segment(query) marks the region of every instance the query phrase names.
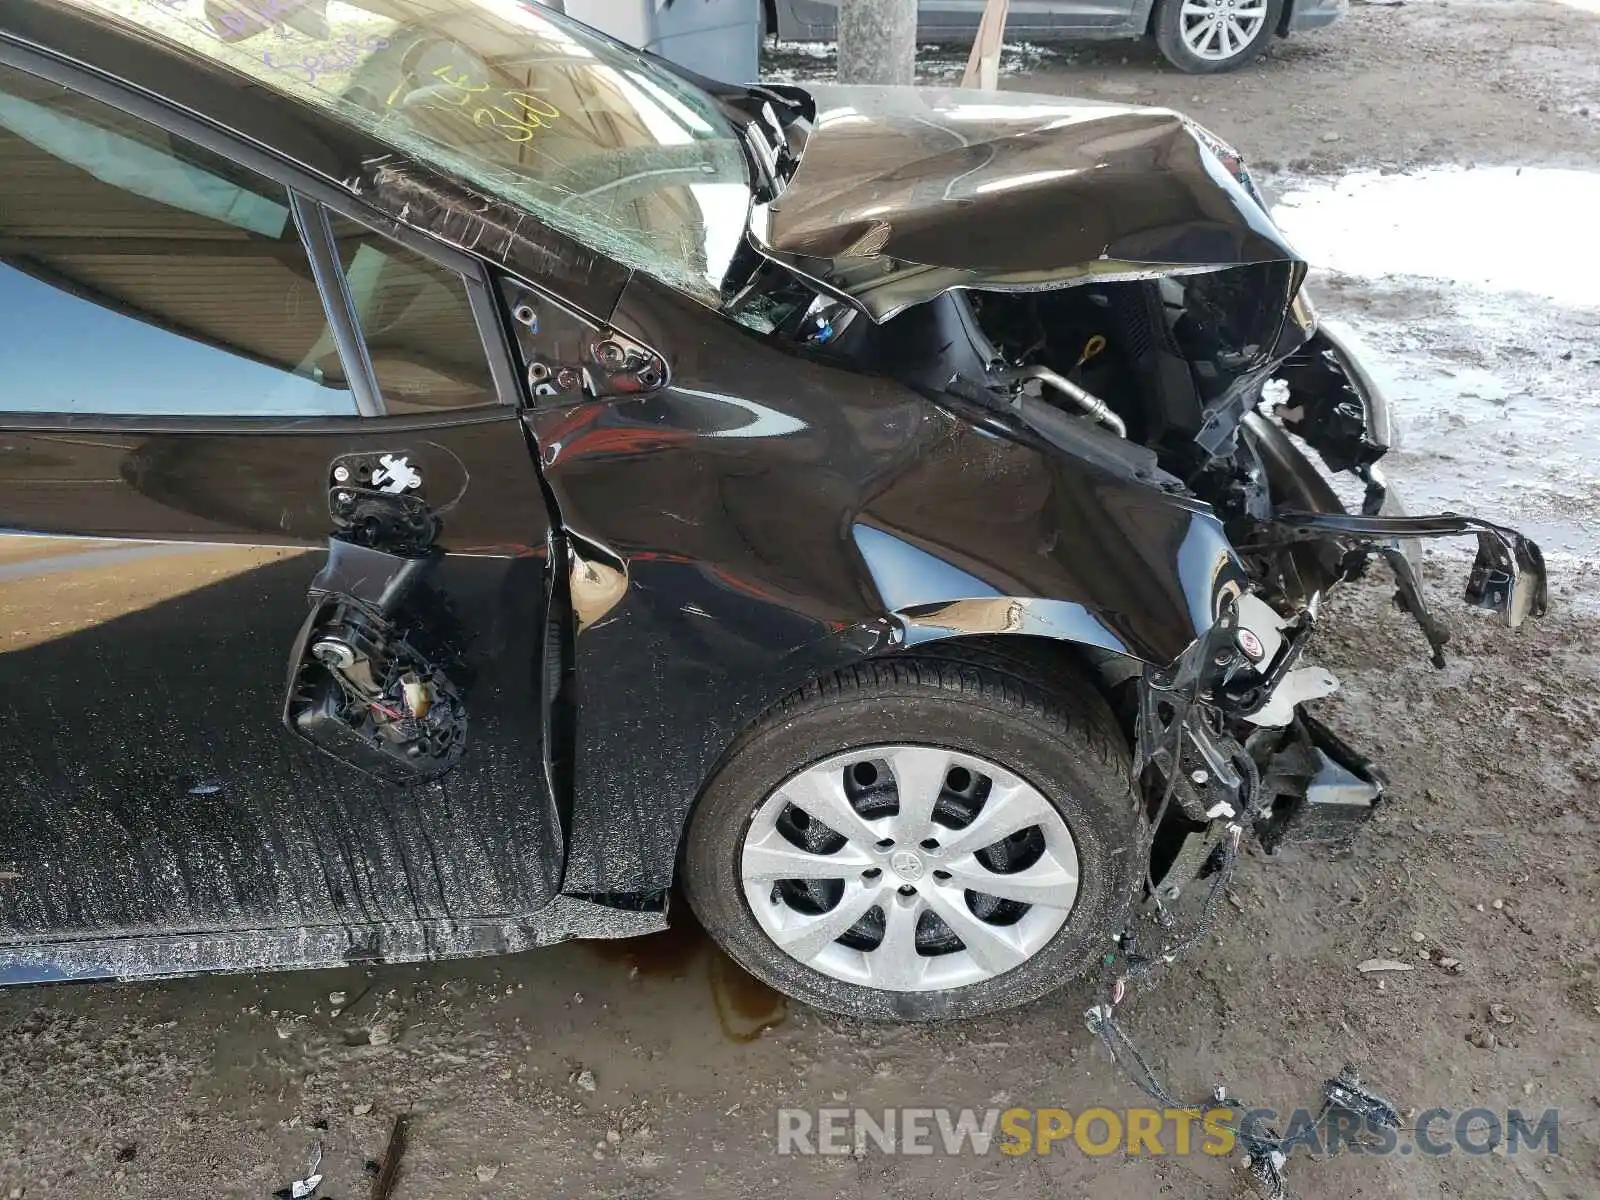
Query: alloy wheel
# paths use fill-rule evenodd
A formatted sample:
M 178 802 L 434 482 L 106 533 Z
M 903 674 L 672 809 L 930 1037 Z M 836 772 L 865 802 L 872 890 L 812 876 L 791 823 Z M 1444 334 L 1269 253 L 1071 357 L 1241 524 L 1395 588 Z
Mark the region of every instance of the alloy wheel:
M 1267 0 L 1182 0 L 1179 18 L 1179 32 L 1185 46 L 1198 57 L 1207 61 L 1218 62 L 1233 58 L 1254 42 L 1266 20 Z
M 1017 967 L 1043 948 L 1065 924 L 1078 894 L 1079 860 L 1073 837 L 1058 810 L 1031 784 L 996 764 L 969 754 L 924 745 L 885 745 L 839 754 L 801 770 L 765 797 L 753 814 L 740 849 L 740 879 L 746 901 L 764 932 L 786 955 L 834 979 L 890 991 L 923 991 L 959 987 L 988 980 Z

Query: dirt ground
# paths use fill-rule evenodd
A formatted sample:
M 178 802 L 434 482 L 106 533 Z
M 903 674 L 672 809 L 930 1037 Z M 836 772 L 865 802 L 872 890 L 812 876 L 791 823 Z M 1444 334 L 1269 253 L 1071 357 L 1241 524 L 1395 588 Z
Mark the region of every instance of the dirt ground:
M 1430 1107 L 1559 1110 L 1559 1154 L 1292 1158 L 1288 1177 L 1296 1197 L 1600 1197 L 1600 700 L 1600 298 L 1582 288 L 1600 236 L 1583 196 L 1535 221 L 1477 199 L 1496 176 L 1441 168 L 1508 167 L 1543 197 L 1582 183 L 1600 163 L 1600 13 L 1592 2 L 1356 5 L 1339 26 L 1280 45 L 1256 69 L 1212 80 L 1181 77 L 1136 45 L 1035 55 L 1004 86 L 1182 107 L 1238 144 L 1263 174 L 1291 237 L 1335 249 L 1393 233 L 1392 180 L 1433 181 L 1450 260 L 1393 273 L 1357 266 L 1315 277 L 1321 310 L 1350 320 L 1376 350 L 1410 436 L 1391 471 L 1412 496 L 1522 523 L 1545 541 L 1555 582 L 1551 617 L 1512 633 L 1454 604 L 1467 560 L 1454 548 L 1429 555 L 1431 592 L 1457 630 L 1447 669 L 1435 672 L 1378 578 L 1330 605 L 1316 652 L 1345 683 L 1318 713 L 1387 768 L 1394 800 L 1346 859 L 1293 851 L 1243 862 L 1212 938 L 1126 1005 L 1128 1027 L 1176 1093 L 1203 1098 L 1216 1083 L 1280 1110 L 1318 1102 L 1322 1082 L 1348 1059 L 1410 1115 Z M 1136 1105 L 1141 1097 L 1084 1030 L 1089 987 L 1077 984 L 1022 1011 L 946 1027 L 867 1027 L 789 1006 L 737 971 L 681 917 L 674 932 L 632 943 L 574 944 L 498 961 L 0 992 L 0 1200 L 264 1198 L 304 1173 L 313 1145 L 324 1144 L 322 1197 L 363 1198 L 396 1113 L 410 1114 L 410 1140 L 395 1200 L 544 1196 L 647 1197 L 1230 1197 L 1249 1194 L 1237 1157 L 925 1156 L 777 1157 L 774 1131 L 779 1107 Z M 1514 278 L 1469 269 L 1493 245 L 1550 269 Z M 1355 965 L 1369 958 L 1403 958 L 1414 970 L 1362 976 Z M 773 60 L 777 70 L 816 67 L 792 54 Z

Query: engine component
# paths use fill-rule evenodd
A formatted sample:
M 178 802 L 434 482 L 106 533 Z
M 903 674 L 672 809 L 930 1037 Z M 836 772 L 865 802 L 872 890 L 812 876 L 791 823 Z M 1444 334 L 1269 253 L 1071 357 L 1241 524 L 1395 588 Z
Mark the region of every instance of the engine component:
M 1051 369 L 1043 366 L 1029 366 L 1007 373 L 1008 377 L 1024 386 L 1030 381 L 1036 381 L 1049 386 L 1066 396 L 1089 417 L 1113 431 L 1118 437 L 1127 438 L 1127 427 L 1120 417 L 1112 411 L 1106 403 L 1090 392 Z

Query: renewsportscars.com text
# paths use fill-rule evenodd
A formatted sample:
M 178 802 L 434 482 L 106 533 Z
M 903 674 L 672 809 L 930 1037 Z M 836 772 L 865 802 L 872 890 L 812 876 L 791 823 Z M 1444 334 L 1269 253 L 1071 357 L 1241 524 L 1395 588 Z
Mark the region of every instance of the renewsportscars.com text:
M 1272 1110 L 1218 1107 L 1202 1109 L 1092 1107 L 1075 1112 L 1057 1107 L 997 1109 L 891 1108 L 872 1110 L 861 1108 L 781 1109 L 777 1113 L 776 1148 L 779 1155 L 849 1155 L 872 1150 L 885 1154 L 1010 1155 L 1065 1153 L 1153 1155 L 1228 1155 L 1236 1149 L 1240 1130 L 1276 1131 L 1288 1148 L 1302 1148 L 1313 1154 L 1428 1155 L 1510 1153 L 1559 1153 L 1558 1109 L 1530 1115 L 1518 1110 L 1432 1108 L 1419 1113 L 1411 1126 L 1397 1130 L 1338 1109 L 1322 1115 L 1300 1108 L 1284 1116 Z

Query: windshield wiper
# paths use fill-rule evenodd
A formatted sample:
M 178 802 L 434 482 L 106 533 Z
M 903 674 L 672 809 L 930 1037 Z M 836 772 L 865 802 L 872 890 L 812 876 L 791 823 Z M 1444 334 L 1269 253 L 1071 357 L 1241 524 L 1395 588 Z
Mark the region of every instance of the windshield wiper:
M 780 193 L 797 170 L 806 141 L 809 137 L 814 105 L 765 86 L 740 87 L 736 93 L 725 86 L 712 94 L 723 110 L 739 129 L 757 180 L 765 183 L 763 201 L 770 201 Z M 787 120 L 781 119 L 776 109 L 781 109 Z
M 758 114 L 751 125 L 758 125 L 770 144 L 776 163 L 776 172 L 779 183 L 786 184 L 798 168 L 803 149 L 811 129 L 808 108 L 774 90 L 764 87 L 751 87 L 749 91 L 753 99 L 759 101 Z M 773 105 L 781 107 L 788 116 L 788 121 L 781 121 L 774 110 Z
M 753 175 L 752 186 L 758 200 L 764 203 L 775 199 L 781 190 L 782 178 L 779 173 L 779 165 L 776 149 L 764 135 L 757 122 L 752 120 L 740 126 L 740 143 L 751 166 Z

